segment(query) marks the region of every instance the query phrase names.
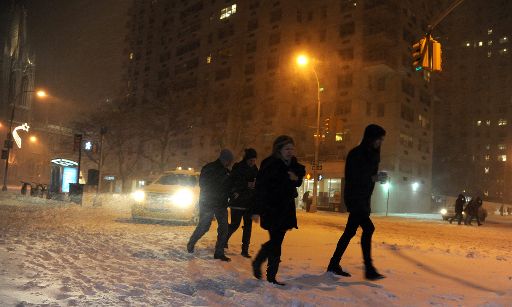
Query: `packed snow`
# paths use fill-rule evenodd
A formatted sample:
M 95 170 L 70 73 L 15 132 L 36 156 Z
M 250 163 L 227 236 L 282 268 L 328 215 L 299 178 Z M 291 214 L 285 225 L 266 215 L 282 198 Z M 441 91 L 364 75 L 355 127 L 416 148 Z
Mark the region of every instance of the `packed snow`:
M 281 287 L 257 280 L 252 276 L 250 260 L 240 256 L 241 228 L 230 239 L 228 253 L 233 262 L 226 263 L 212 259 L 216 233 L 216 223 L 198 244 L 194 254 L 187 254 L 185 246 L 194 226 L 169 223 L 140 223 L 131 220 L 129 206 L 124 198 L 104 200 L 102 207 L 83 206 L 12 194 L 0 195 L 0 306 L 48 305 L 53 306 L 115 305 L 178 306 L 425 306 L 512 306 L 512 216 L 492 218 L 481 227 L 451 224 L 431 216 L 409 218 L 405 216 L 375 216 L 373 220 L 376 227 L 373 242 L 374 265 L 388 278 L 375 282 L 365 281 L 358 234 L 351 243 L 340 265 L 353 276 L 349 278 L 337 277 L 324 271 L 347 220 L 347 214 L 319 212 L 313 213 L 298 212 L 299 229 L 289 232 L 284 241 L 281 267 L 277 278 L 288 285 Z M 257 226 L 253 230 L 251 249 L 253 256 L 267 237 L 267 233 Z

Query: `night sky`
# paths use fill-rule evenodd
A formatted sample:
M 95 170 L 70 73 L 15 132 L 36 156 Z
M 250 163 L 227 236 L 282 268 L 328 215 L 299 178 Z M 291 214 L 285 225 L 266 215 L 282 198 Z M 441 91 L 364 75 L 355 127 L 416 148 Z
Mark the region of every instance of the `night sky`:
M 29 44 L 36 57 L 36 87 L 44 87 L 54 96 L 68 105 L 86 106 L 116 95 L 119 91 L 125 32 L 125 25 L 127 18 L 127 10 L 132 1 L 126 0 L 27 0 Z

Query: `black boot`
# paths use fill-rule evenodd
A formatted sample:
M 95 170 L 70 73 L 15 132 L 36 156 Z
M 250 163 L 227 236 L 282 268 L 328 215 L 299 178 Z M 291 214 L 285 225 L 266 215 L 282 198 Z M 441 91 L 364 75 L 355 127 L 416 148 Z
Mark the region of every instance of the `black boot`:
M 242 245 L 242 248 L 241 255 L 246 258 L 251 258 L 251 257 L 248 252 L 248 246 L 244 245 Z
M 277 273 L 279 268 L 280 258 L 273 258 L 271 259 L 269 258 L 267 269 L 267 281 L 269 282 L 280 286 L 284 286 L 286 284 L 277 281 L 276 278 Z
M 342 270 L 342 267 L 338 264 L 340 263 L 333 262 L 332 259 L 328 266 L 327 271 L 333 273 L 333 274 L 347 277 L 351 277 L 351 274 Z
M 260 250 L 252 262 L 253 274 L 255 278 L 260 279 L 262 278 L 262 274 L 261 267 L 263 263 L 268 257 L 267 247 L 263 244 Z
M 229 262 L 231 261 L 231 258 L 228 257 L 223 254 L 215 254 L 214 257 L 214 259 L 217 259 L 222 261 Z
M 366 279 L 374 281 L 375 280 L 379 280 L 385 278 L 385 276 L 377 272 L 376 268 L 372 266 L 370 267 L 366 267 L 365 276 Z

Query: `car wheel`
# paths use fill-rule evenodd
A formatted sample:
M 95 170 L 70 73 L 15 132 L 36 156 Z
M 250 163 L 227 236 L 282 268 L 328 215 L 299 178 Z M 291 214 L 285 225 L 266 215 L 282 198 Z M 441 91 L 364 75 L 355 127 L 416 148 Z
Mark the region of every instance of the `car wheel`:
M 190 224 L 195 225 L 197 225 L 199 221 L 199 215 L 197 214 L 195 214 L 190 221 Z

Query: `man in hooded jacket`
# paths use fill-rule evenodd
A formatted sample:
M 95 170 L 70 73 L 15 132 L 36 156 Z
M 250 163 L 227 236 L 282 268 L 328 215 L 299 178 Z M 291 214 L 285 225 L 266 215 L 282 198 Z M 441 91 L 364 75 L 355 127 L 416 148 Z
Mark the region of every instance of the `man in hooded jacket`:
M 229 203 L 229 207 L 231 208 L 231 223 L 229 224 L 228 241 L 231 236 L 239 227 L 242 219 L 243 219 L 243 223 L 242 248 L 241 255 L 247 258 L 251 258 L 249 254 L 249 247 L 252 229 L 252 212 L 255 202 L 255 182 L 258 171 L 256 164 L 257 153 L 255 149 L 251 148 L 246 148 L 242 161 L 234 164 L 231 173 L 232 191 Z
M 384 276 L 378 273 L 373 265 L 371 255 L 371 239 L 375 228 L 370 218 L 371 208 L 371 197 L 376 181 L 384 182 L 387 178 L 386 173 L 378 173 L 378 169 L 380 160 L 380 149 L 386 133 L 384 129 L 377 125 L 371 124 L 366 127 L 363 139 L 361 143 L 350 151 L 346 159 L 345 174 L 344 200 L 349 214 L 347 224 L 328 266 L 327 271 L 342 276 L 352 276 L 348 273 L 343 271 L 339 263 L 350 241 L 356 233 L 358 226 L 363 229 L 361 240 L 365 270 L 365 277 L 370 280 L 375 280 L 384 278 Z

